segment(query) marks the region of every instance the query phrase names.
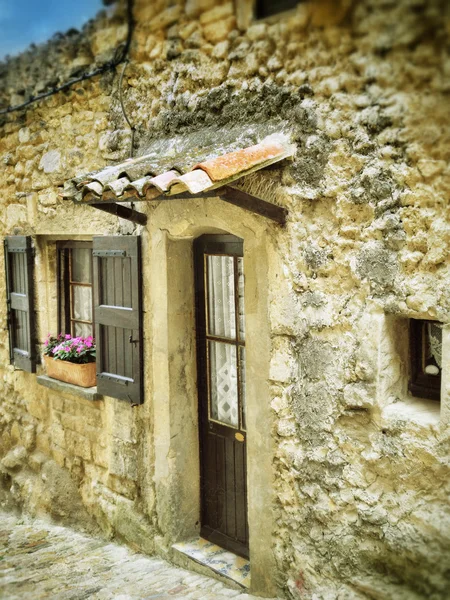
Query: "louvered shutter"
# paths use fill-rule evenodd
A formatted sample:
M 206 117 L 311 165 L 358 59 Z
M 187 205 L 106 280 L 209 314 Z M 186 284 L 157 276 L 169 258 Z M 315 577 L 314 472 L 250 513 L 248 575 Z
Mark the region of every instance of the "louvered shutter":
M 97 387 L 99 393 L 128 401 L 134 404 L 141 404 L 143 400 L 143 374 L 142 295 L 140 253 L 140 238 L 135 236 L 126 236 L 110 237 L 93 237 L 93 280 L 95 333 L 97 349 Z
M 36 350 L 33 271 L 34 260 L 30 236 L 11 236 L 4 239 L 8 318 L 10 362 L 22 370 L 34 373 L 36 369 Z

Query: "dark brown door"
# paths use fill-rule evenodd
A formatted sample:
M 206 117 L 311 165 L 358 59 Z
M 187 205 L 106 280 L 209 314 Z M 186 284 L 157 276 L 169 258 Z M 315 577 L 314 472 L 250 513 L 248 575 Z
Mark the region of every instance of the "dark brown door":
M 201 501 L 201 536 L 244 557 L 248 557 L 248 534 L 247 511 L 245 403 L 245 335 L 244 302 L 243 241 L 231 235 L 204 235 L 195 241 L 198 370 L 200 431 Z

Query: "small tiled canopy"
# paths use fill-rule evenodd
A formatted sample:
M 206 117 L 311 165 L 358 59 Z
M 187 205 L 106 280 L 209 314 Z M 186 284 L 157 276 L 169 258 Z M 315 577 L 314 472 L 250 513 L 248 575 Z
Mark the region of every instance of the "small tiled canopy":
M 248 174 L 285 159 L 293 156 L 295 148 L 284 134 L 279 133 L 267 136 L 257 144 L 208 158 L 184 170 L 178 167 L 180 156 L 157 157 L 154 152 L 137 158 L 129 159 L 119 164 L 72 179 L 66 184 L 63 196 L 79 202 L 93 203 L 108 202 L 125 202 L 131 199 L 142 200 L 153 200 L 159 197 L 179 195 L 184 192 L 194 195 L 211 191 L 227 185 Z

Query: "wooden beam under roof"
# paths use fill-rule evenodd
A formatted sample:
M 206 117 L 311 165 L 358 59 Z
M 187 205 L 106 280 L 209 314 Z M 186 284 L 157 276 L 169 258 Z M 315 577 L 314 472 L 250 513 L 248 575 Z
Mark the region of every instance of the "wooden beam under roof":
M 169 195 L 162 194 L 146 201 L 155 202 L 177 200 L 186 200 L 204 198 L 211 198 L 218 197 L 227 202 L 264 217 L 269 219 L 281 225 L 286 223 L 288 212 L 286 208 L 277 205 L 269 202 L 236 188 L 229 186 L 225 186 L 217 189 L 196 194 L 192 194 L 187 191 L 179 194 Z M 122 206 L 116 202 L 108 201 L 89 202 L 88 204 L 106 212 L 142 225 L 147 224 L 147 216 L 127 207 Z M 134 198 L 126 198 L 127 202 Z M 142 201 L 142 199 L 136 199 Z
M 281 225 L 285 224 L 287 219 L 288 211 L 287 209 L 259 198 L 244 191 L 230 186 L 226 186 L 220 189 L 220 197 L 225 201 L 270 219 Z
M 286 208 L 273 204 L 241 190 L 228 186 L 193 195 L 187 192 L 174 195 L 164 195 L 156 197 L 151 201 L 184 200 L 199 198 L 209 198 L 218 197 L 227 202 L 254 213 L 269 219 L 281 225 L 286 223 L 288 212 Z
M 102 203 L 99 202 L 90 204 L 93 207 L 103 211 L 117 216 L 123 219 L 142 225 L 147 225 L 147 216 L 143 213 L 137 211 L 132 208 L 127 207 L 116 203 L 108 202 Z M 128 198 L 127 201 L 131 201 Z

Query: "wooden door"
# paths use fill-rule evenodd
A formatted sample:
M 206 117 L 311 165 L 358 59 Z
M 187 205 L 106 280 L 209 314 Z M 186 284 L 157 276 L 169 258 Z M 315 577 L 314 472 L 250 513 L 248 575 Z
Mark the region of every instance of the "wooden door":
M 200 432 L 201 512 L 201 536 L 248 559 L 247 487 L 246 478 L 245 374 L 245 335 L 244 302 L 243 241 L 231 235 L 204 235 L 195 241 L 197 341 Z

